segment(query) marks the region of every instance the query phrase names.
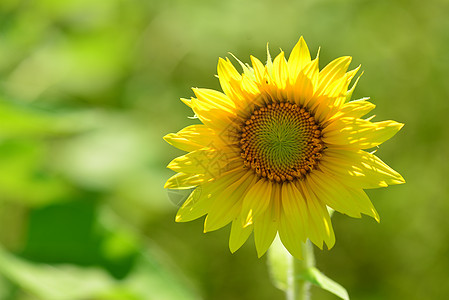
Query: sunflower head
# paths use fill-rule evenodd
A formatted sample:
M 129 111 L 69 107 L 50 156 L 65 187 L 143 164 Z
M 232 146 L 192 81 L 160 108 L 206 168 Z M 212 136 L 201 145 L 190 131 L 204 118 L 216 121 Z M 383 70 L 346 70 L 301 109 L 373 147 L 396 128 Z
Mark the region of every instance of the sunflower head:
M 202 124 L 191 125 L 174 134 L 168 134 L 164 138 L 167 142 L 188 153 L 173 160 L 167 167 L 177 172 L 164 186 L 171 189 L 194 189 L 179 210 L 175 220 L 180 222 L 189 221 L 206 215 L 204 232 L 215 230 L 232 223 L 229 245 L 232 252 L 236 251 L 253 232 L 258 255 L 262 256 L 267 251 L 277 233 L 286 248 L 293 255 L 301 259 L 301 243 L 309 239 L 321 249 L 324 242 L 329 249 L 334 245 L 335 239 L 328 208 L 353 217 L 360 217 L 362 213 L 371 216 L 379 222 L 379 216 L 363 189 L 375 188 L 404 183 L 404 179 L 375 155 L 367 151 L 392 137 L 404 125 L 393 121 L 372 122 L 370 118 L 362 118 L 375 107 L 367 98 L 351 101 L 351 96 L 360 76 L 349 86 L 360 67 L 348 71 L 352 57 L 337 58 L 319 71 L 318 56 L 312 60 L 306 44 L 302 36 L 287 60 L 282 52 L 272 61 L 268 50 L 268 59 L 265 65 L 251 55 L 251 65 L 238 61 L 243 70 L 238 72 L 228 58 L 218 60 L 218 76 L 223 92 L 207 89 L 193 89 L 195 97 L 181 100 L 194 111 Z

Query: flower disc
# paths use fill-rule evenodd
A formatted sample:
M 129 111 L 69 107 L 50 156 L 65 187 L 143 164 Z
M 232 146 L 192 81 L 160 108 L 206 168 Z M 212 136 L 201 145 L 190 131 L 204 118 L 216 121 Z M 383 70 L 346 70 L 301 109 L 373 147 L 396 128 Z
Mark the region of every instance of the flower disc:
M 323 148 L 323 144 L 320 138 L 321 133 L 320 128 L 315 119 L 306 109 L 295 104 L 285 103 L 273 103 L 255 110 L 251 116 L 244 124 L 242 131 L 240 143 L 245 166 L 250 167 L 259 175 L 270 180 L 274 180 L 278 182 L 287 180 L 291 181 L 297 178 L 301 178 L 316 165 L 318 160 L 321 156 L 321 152 Z

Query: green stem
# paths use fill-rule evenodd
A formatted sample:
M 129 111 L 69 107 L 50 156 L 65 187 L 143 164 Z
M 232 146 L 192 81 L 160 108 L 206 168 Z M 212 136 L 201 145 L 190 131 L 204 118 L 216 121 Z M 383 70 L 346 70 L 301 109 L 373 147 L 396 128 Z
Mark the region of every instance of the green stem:
M 303 246 L 303 260 L 299 260 L 295 258 L 288 253 L 286 255 L 288 267 L 287 268 L 287 279 L 286 300 L 310 300 L 310 283 L 302 279 L 301 276 L 308 268 L 314 267 L 315 263 L 314 255 L 313 251 L 313 247 L 309 240 Z

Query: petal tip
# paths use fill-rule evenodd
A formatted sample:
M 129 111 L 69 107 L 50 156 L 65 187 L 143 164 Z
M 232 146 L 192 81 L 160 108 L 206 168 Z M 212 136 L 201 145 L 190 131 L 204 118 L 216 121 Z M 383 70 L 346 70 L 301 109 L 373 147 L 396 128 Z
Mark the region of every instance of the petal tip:
M 197 87 L 193 87 L 191 88 L 195 95 L 198 97 L 197 93 L 199 93 L 199 88 Z
M 179 222 L 177 223 L 182 222 L 182 218 L 180 214 L 177 214 L 175 217 L 175 222 Z
M 191 99 L 184 98 L 180 98 L 181 101 L 186 105 L 191 108 L 192 108 L 192 106 Z
M 170 187 L 170 183 L 168 180 L 164 185 L 164 189 L 166 189 Z
M 332 249 L 333 248 L 335 244 L 335 239 L 334 241 L 329 243 L 330 244 L 326 243 L 327 249 L 328 251 Z
M 263 255 L 264 257 L 264 255 L 266 252 L 265 250 L 264 252 L 257 250 L 259 249 L 256 249 L 258 258 L 260 259 Z
M 229 241 L 229 249 L 232 255 L 233 254 L 238 250 L 238 248 L 231 244 L 231 241 Z
M 167 135 L 163 136 L 163 138 L 167 143 L 171 144 L 170 141 L 170 140 L 173 136 L 173 133 L 168 133 L 170 134 L 165 134 Z
M 177 166 L 176 165 L 175 161 L 176 159 L 176 158 L 170 162 L 166 167 L 166 168 L 174 170 L 173 169 L 173 167 Z

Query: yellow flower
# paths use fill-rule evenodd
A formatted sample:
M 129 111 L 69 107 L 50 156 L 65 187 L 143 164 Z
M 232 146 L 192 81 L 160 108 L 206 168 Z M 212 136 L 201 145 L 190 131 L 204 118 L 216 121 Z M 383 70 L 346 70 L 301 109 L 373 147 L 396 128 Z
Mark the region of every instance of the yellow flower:
M 335 244 L 335 238 L 327 207 L 359 219 L 363 213 L 379 220 L 379 216 L 363 189 L 376 188 L 405 182 L 402 176 L 373 154 L 364 150 L 376 147 L 393 136 L 404 125 L 393 121 L 371 122 L 371 118 L 361 119 L 376 106 L 364 99 L 349 101 L 360 76 L 348 91 L 349 84 L 361 66 L 347 72 L 352 57 L 337 58 L 320 71 L 318 65 L 318 57 L 312 60 L 306 44 L 302 36 L 287 60 L 282 52 L 272 61 L 268 52 L 267 64 L 263 65 L 257 58 L 251 56 L 252 66 L 239 62 L 244 71 L 241 75 L 229 60 L 219 59 L 218 68 L 218 77 L 224 93 L 215 90 L 194 88 L 195 98 L 181 100 L 194 111 L 202 124 L 189 126 L 174 134 L 168 134 L 163 138 L 170 144 L 189 153 L 171 161 L 167 167 L 179 173 L 167 180 L 165 188 L 176 189 L 188 189 L 195 188 L 178 212 L 176 222 L 190 221 L 206 215 L 203 232 L 216 230 L 232 222 L 229 244 L 230 250 L 234 252 L 243 245 L 253 230 L 256 247 L 259 257 L 265 253 L 278 233 L 283 244 L 294 257 L 301 258 L 301 243 L 309 239 L 322 250 L 324 242 L 329 249 Z

